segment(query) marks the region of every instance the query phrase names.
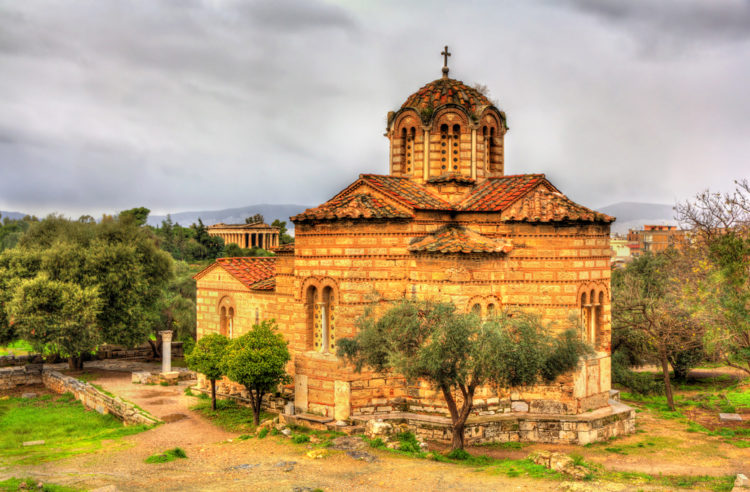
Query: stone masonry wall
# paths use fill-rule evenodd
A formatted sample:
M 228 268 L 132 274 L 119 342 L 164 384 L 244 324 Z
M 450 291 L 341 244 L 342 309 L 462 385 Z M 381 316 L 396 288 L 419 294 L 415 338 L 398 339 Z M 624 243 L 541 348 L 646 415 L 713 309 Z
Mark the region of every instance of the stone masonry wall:
M 43 370 L 41 379 L 44 385 L 51 390 L 60 394 L 69 392 L 86 407 L 97 411 L 102 414 L 112 414 L 126 425 L 136 425 L 140 424 L 151 425 L 158 423 L 157 419 L 141 411 L 131 403 L 124 401 L 118 397 L 107 395 L 90 384 L 52 370 Z
M 27 385 L 41 384 L 42 382 L 40 367 L 30 365 L 25 367 L 12 367 L 0 368 L 0 391 L 7 390 L 11 390 L 17 387 Z

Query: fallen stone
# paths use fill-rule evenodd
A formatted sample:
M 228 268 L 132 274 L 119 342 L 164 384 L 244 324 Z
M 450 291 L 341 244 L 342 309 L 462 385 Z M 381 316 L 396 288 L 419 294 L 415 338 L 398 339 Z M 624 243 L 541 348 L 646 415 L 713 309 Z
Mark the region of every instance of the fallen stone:
M 285 428 L 280 431 L 283 435 L 288 437 L 291 436 L 292 432 L 289 428 Z
M 386 436 L 392 434 L 394 430 L 391 423 L 373 420 L 369 420 L 366 425 L 366 434 L 370 437 L 382 436 Z
M 750 480 L 746 475 L 742 474 L 738 474 L 734 483 L 734 487 L 737 488 L 750 488 Z
M 42 440 L 34 440 L 36 441 L 31 441 L 23 442 L 22 444 L 23 446 L 27 446 L 44 445 L 46 441 Z
M 31 392 L 27 392 L 29 393 L 24 393 L 22 394 L 22 398 L 27 399 L 35 398 L 38 396 L 37 393 Z
M 736 413 L 719 413 L 719 420 L 722 422 L 742 422 L 742 416 Z
M 377 457 L 366 452 L 362 451 L 355 450 L 351 450 L 346 452 L 347 455 L 355 459 L 360 461 L 364 461 L 370 463 L 377 461 Z

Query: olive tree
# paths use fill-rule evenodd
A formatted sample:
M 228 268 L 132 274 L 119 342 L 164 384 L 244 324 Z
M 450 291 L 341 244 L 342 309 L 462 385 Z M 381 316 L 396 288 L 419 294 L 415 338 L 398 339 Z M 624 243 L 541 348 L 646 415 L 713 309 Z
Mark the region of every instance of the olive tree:
M 473 396 L 478 387 L 487 384 L 497 387 L 510 388 L 553 380 L 559 375 L 576 367 L 580 356 L 589 351 L 572 328 L 556 336 L 550 335 L 550 328 L 544 325 L 538 317 L 528 314 L 518 313 L 511 317 L 505 314 L 483 321 L 474 314 L 459 313 L 452 303 L 404 300 L 394 305 L 378 318 L 370 309 L 357 322 L 358 332 L 354 338 L 338 340 L 338 354 L 354 364 L 355 370 L 360 371 L 366 366 L 380 373 L 392 371 L 402 375 L 412 382 L 419 379 L 429 382 L 441 391 L 449 410 L 452 422 L 452 449 L 463 449 L 465 423 L 473 408 Z
M 276 391 L 279 385 L 289 383 L 291 379 L 285 369 L 290 357 L 286 341 L 281 334 L 276 331 L 275 320 L 265 320 L 258 324 L 254 325 L 250 331 L 232 341 L 229 345 L 222 362 L 224 373 L 229 379 L 245 386 L 250 396 L 255 426 L 260 423 L 260 417 L 262 400 L 265 395 Z
M 184 357 L 189 368 L 202 374 L 210 380 L 211 388 L 212 410 L 216 410 L 216 380 L 220 378 L 224 375 L 222 360 L 226 352 L 229 342 L 228 338 L 220 334 L 210 334 L 199 339 L 192 351 Z

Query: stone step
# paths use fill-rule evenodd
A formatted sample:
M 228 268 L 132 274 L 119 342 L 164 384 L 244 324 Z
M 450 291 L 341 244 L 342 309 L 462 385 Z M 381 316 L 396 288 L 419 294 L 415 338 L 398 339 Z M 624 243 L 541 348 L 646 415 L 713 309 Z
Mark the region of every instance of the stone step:
M 306 413 L 299 414 L 295 414 L 294 417 L 300 419 L 309 421 L 322 424 L 333 422 L 334 418 L 317 415 Z

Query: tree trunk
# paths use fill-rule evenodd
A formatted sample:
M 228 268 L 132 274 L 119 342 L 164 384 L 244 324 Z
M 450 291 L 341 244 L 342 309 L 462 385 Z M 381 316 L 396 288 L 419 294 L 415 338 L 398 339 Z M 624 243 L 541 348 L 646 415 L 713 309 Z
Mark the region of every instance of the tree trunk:
M 211 390 L 212 406 L 212 410 L 216 412 L 216 388 L 215 379 L 210 379 L 211 385 Z
M 156 359 L 160 358 L 159 345 L 154 340 L 148 339 L 148 342 L 151 348 L 153 357 Z
M 82 357 L 69 356 L 68 359 L 68 363 L 70 371 L 71 370 L 82 370 L 83 368 L 83 361 Z
M 256 427 L 260 424 L 260 418 L 263 393 L 258 391 L 254 392 L 253 391 L 249 391 L 251 398 L 251 405 L 253 412 L 253 422 Z
M 455 400 L 449 388 L 442 385 L 441 390 L 448 406 L 452 422 L 452 441 L 451 450 L 463 449 L 465 444 L 465 423 L 471 410 L 473 403 L 473 396 L 474 388 L 469 386 L 469 389 L 461 388 L 461 390 L 464 395 L 464 400 L 460 413 L 457 407 Z
M 671 383 L 669 375 L 669 367 L 667 358 L 666 354 L 662 353 L 660 355 L 660 359 L 665 387 L 665 392 L 668 406 L 671 411 L 676 411 L 673 398 L 672 389 Z

